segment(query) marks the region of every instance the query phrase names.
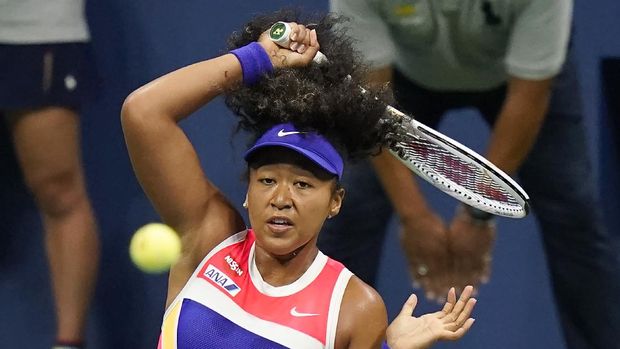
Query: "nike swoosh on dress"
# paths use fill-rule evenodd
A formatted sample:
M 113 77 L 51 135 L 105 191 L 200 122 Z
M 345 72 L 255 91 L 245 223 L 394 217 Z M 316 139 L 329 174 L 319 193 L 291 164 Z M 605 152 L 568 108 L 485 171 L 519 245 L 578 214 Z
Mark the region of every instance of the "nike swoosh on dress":
M 295 317 L 302 317 L 317 316 L 321 314 L 311 313 L 298 312 L 295 307 L 294 307 L 290 309 L 290 314 Z

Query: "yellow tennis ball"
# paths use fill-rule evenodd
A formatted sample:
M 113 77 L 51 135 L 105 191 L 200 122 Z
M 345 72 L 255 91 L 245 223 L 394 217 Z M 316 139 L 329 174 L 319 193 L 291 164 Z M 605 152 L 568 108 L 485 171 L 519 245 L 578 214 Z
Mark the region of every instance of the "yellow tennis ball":
M 171 266 L 179 258 L 181 251 L 181 242 L 179 236 L 173 229 L 166 225 L 161 223 L 150 223 L 143 226 L 136 231 L 131 239 L 129 249 L 131 259 L 136 266 L 141 270 L 147 273 L 159 273 L 167 271 Z

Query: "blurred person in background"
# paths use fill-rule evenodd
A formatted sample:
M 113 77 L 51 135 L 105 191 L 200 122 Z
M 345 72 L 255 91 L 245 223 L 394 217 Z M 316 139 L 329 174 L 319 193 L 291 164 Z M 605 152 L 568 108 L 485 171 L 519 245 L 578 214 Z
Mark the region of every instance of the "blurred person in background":
M 0 0 L 0 114 L 9 127 L 16 155 L 25 183 L 31 192 L 41 215 L 56 312 L 56 336 L 53 348 L 74 349 L 83 348 L 85 327 L 98 270 L 99 246 L 95 216 L 86 189 L 80 149 L 79 111 L 96 79 L 89 53 L 90 34 L 85 16 L 83 0 Z
M 571 0 L 440 0 L 379 1 L 375 0 L 331 0 L 330 9 L 351 19 L 346 25 L 363 57 L 374 67 L 367 78 L 375 84 L 391 83 L 398 106 L 432 128 L 437 126 L 448 110 L 474 107 L 492 128 L 486 154 L 488 159 L 509 174 L 518 175 L 528 194 L 540 225 L 555 298 L 566 341 L 570 348 L 618 348 L 617 335 L 620 331 L 620 307 L 611 306 L 620 292 L 620 256 L 612 248 L 611 238 L 603 224 L 586 142 L 579 88 L 574 63 L 566 61 L 573 5 Z M 461 288 L 468 284 L 479 285 L 489 280 L 496 229 L 493 215 L 468 207 L 459 205 L 451 222 L 445 222 L 425 200 L 409 170 L 388 155 L 382 154 L 370 162 L 349 166 L 343 178 L 350 190 L 338 221 L 328 222 L 318 245 L 328 255 L 341 261 L 367 283 L 374 284 L 387 225 L 394 210 L 400 219 L 402 247 L 408 260 L 410 273 L 416 283 L 425 289 L 428 299 L 439 299 L 452 284 Z

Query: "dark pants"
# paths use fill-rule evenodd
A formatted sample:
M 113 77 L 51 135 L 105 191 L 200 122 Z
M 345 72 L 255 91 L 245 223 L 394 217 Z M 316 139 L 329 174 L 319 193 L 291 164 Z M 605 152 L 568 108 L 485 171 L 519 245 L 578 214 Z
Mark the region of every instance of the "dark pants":
M 620 255 L 607 231 L 603 226 L 591 164 L 588 155 L 577 82 L 570 61 L 561 76 L 556 79 L 550 109 L 536 143 L 519 172 L 521 183 L 530 196 L 532 206 L 540 225 L 555 298 L 568 348 L 620 348 L 620 306 L 616 303 L 620 292 Z M 344 176 L 344 185 L 347 190 L 347 197 L 338 219 L 328 222 L 320 236 L 319 247 L 328 255 L 341 261 L 359 277 L 372 285 L 375 281 L 387 225 L 393 213 L 391 205 L 368 162 L 348 166 Z M 489 91 L 468 93 L 431 91 L 415 84 L 396 72 L 394 86 L 398 106 L 429 126 L 436 127 L 445 112 L 454 108 L 472 107 L 478 109 L 488 124 L 492 126 L 504 101 L 506 90 L 505 86 Z
M 99 78 L 92 57 L 91 47 L 89 43 L 54 43 L 52 44 L 30 44 L 26 45 L 10 44 L 0 44 L 0 110 L 19 110 L 51 106 L 61 106 L 77 110 L 86 100 L 95 96 Z

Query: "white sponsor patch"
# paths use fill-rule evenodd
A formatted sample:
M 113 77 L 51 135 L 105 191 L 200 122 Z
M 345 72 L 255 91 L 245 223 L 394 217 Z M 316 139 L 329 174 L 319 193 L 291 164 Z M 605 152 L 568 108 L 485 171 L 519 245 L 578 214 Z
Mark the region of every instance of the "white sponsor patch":
M 242 276 L 243 272 L 243 271 L 237 262 L 229 255 L 228 255 L 224 258 L 228 265 L 229 265 L 231 270 L 237 274 L 238 276 Z
M 212 281 L 234 297 L 241 290 L 239 286 L 227 275 L 214 266 L 209 264 L 205 272 L 204 271 L 204 276 L 212 280 Z

